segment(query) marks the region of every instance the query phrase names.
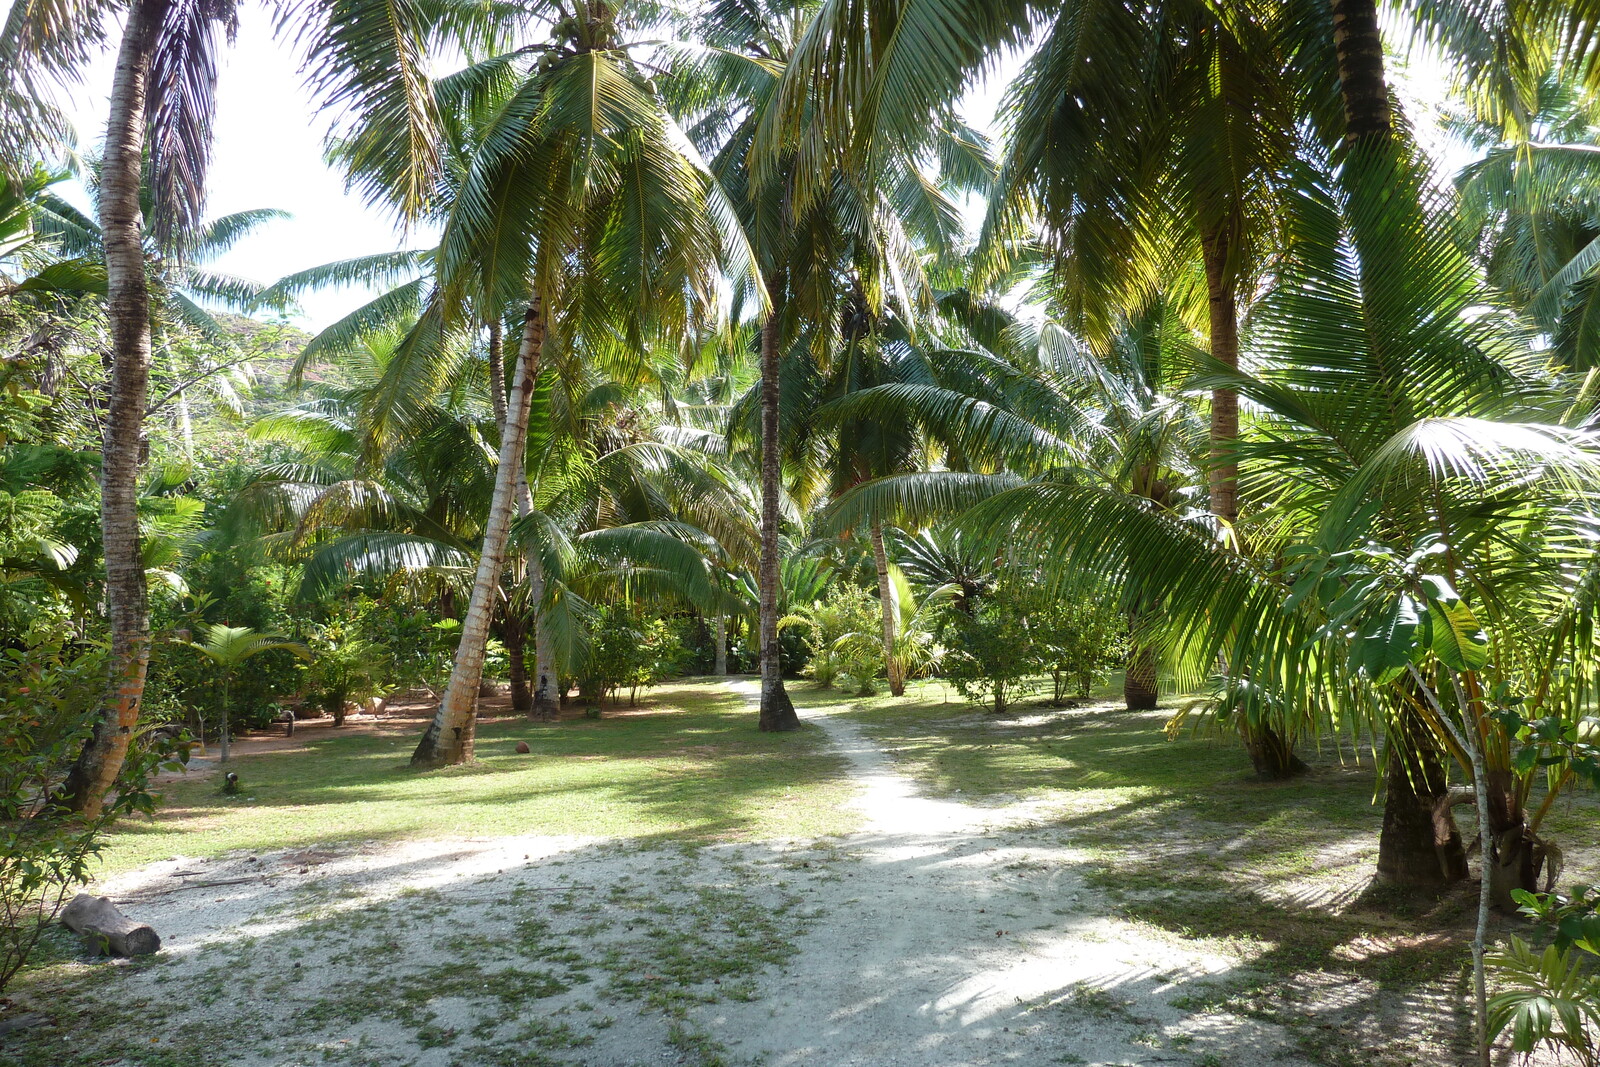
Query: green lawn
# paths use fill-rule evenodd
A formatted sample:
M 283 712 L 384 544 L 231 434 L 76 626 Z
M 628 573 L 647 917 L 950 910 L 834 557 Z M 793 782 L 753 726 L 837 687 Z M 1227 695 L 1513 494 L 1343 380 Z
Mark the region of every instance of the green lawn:
M 419 774 L 406 765 L 417 734 L 374 735 L 308 730 L 306 747 L 240 757 L 230 764 L 244 786 L 239 797 L 223 796 L 218 779 L 176 780 L 164 785 L 165 800 L 154 819 L 127 819 L 109 838 L 102 871 L 112 873 L 175 856 L 209 856 L 237 849 L 262 850 L 355 841 L 535 833 L 698 842 L 733 839 L 808 838 L 851 830 L 859 819 L 843 801 L 851 794 L 842 759 L 830 754 L 820 728 L 807 726 L 795 734 L 762 734 L 755 729 L 756 713 L 721 684 L 688 682 L 659 687 L 642 696 L 638 708 L 605 706 L 600 720 L 571 719 L 557 724 L 504 721 L 480 724 L 475 765 Z M 518 740 L 530 743 L 530 755 L 513 752 Z

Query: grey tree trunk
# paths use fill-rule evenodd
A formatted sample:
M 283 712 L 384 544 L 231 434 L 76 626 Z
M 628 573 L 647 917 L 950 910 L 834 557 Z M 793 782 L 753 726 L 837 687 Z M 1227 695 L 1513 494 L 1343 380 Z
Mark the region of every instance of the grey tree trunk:
M 60 922 L 83 937 L 94 955 L 106 954 L 128 957 L 153 954 L 160 949 L 161 939 L 151 926 L 136 922 L 121 912 L 109 898 L 80 893 L 60 913 Z
M 761 543 L 759 569 L 759 616 L 761 683 L 759 727 L 763 731 L 791 731 L 799 728 L 798 716 L 783 684 L 778 634 L 779 534 L 779 503 L 781 487 L 781 446 L 779 417 L 780 364 L 778 347 L 779 321 L 776 310 L 763 323 L 761 335 Z
M 726 617 L 720 610 L 714 617 L 714 636 L 715 656 L 713 674 L 720 677 L 728 675 Z
M 559 718 L 560 700 L 558 678 L 555 662 L 553 641 L 546 613 L 541 605 L 547 590 L 547 582 L 541 559 L 536 554 L 529 559 L 528 579 L 530 600 L 534 606 L 531 610 L 535 623 L 534 648 L 535 656 L 533 711 L 535 717 L 553 721 Z
M 105 600 L 111 639 L 107 695 L 93 732 L 63 785 L 63 799 L 73 810 L 97 816 L 122 767 L 141 706 L 150 650 L 147 590 L 137 510 L 137 483 L 143 457 L 143 426 L 151 358 L 150 305 L 146 279 L 140 194 L 146 125 L 146 103 L 150 62 L 169 0 L 135 0 L 129 7 L 115 69 L 100 180 L 99 211 L 107 273 L 107 309 L 112 355 L 111 398 L 104 429 L 101 514 L 106 572 Z
M 524 454 L 529 418 L 545 331 L 539 296 L 535 293 L 526 314 L 501 444 L 494 492 L 475 581 L 451 675 L 438 710 L 412 756 L 412 765 L 433 766 L 461 763 L 473 758 L 476 700 L 480 685 L 490 622 L 497 597 L 510 525 L 519 495 L 519 483 L 525 487 Z
M 905 695 L 906 671 L 896 652 L 898 620 L 891 590 L 887 559 L 881 523 L 872 522 L 870 533 L 875 565 L 881 613 L 883 649 L 887 676 L 891 693 L 895 696 Z

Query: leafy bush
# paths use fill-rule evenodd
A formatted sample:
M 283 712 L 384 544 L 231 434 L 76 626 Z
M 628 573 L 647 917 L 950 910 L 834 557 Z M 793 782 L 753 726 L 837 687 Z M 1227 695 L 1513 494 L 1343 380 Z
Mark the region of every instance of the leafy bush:
M 132 750 L 100 816 L 89 819 L 69 813 L 51 800 L 93 728 L 105 683 L 105 657 L 100 651 L 72 652 L 45 647 L 26 650 L 9 649 L 0 655 L 0 991 L 24 964 L 44 931 L 74 890 L 89 879 L 88 864 L 99 851 L 102 832 L 119 813 L 153 810 L 154 798 L 145 787 L 150 770 L 167 761 L 180 736 L 158 744 L 148 733 Z
M 802 628 L 809 657 L 807 672 L 819 685 L 826 687 L 838 684 L 861 695 L 872 695 L 875 691 L 874 680 L 884 671 L 880 607 L 876 598 L 857 588 L 841 584 L 829 590 L 824 597 L 806 606 L 798 606 L 778 622 L 781 629 Z
M 952 611 L 943 621 L 940 637 L 948 649 L 943 660 L 943 672 L 965 699 L 991 706 L 996 713 L 1004 713 L 1012 701 L 1031 687 L 1029 679 L 1038 666 L 1026 615 L 1027 596 L 1018 592 L 1021 583 L 1006 583 L 975 603 L 968 601 L 967 611 Z
M 1553 941 L 1541 953 L 1517 936 L 1512 936 L 1506 948 L 1485 960 L 1500 991 L 1488 1001 L 1488 1023 L 1491 1040 L 1497 1040 L 1510 1030 L 1512 1051 L 1529 1055 L 1540 1045 L 1571 1053 L 1586 1067 L 1600 1066 L 1600 975 L 1596 975 L 1595 960 L 1600 958 L 1600 887 L 1576 886 L 1572 898 L 1512 890 L 1522 913 L 1553 928 Z
M 306 672 L 307 699 L 310 704 L 321 707 L 333 718 L 335 727 L 343 725 L 347 703 L 360 701 L 381 694 L 384 676 L 392 661 L 387 649 L 361 637 L 348 635 L 343 626 L 330 626 L 311 639 L 312 661 Z
M 1126 655 L 1126 625 L 1123 613 L 1113 600 L 1082 593 L 1057 596 L 1042 588 L 1024 598 L 1032 654 L 1041 671 L 1052 676 L 1052 705 L 1061 706 L 1071 697 L 1088 698 L 1094 685 L 1123 663 Z
M 675 673 L 683 654 L 683 646 L 675 629 L 666 620 L 655 617 L 634 617 L 623 606 L 611 606 L 599 609 L 599 622 L 592 634 L 589 653 L 579 685 L 580 699 L 590 702 L 598 701 L 625 688 L 629 690 L 629 703 L 635 703 L 639 687 L 654 685 Z

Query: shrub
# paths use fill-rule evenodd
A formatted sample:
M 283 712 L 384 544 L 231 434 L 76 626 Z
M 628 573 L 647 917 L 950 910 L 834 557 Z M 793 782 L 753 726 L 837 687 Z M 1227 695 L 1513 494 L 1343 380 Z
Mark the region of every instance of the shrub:
M 838 684 L 861 695 L 872 695 L 875 691 L 874 681 L 884 670 L 880 608 L 876 598 L 857 588 L 842 584 L 835 586 L 822 598 L 805 607 L 799 607 L 778 622 L 781 629 L 799 628 L 803 631 L 808 657 L 807 673 L 820 685 L 826 687 Z
M 952 611 L 942 623 L 941 638 L 947 649 L 943 661 L 943 672 L 965 699 L 987 704 L 997 713 L 1006 712 L 1012 700 L 1029 688 L 1028 678 L 1036 669 L 1036 657 L 1025 611 L 1027 596 L 1018 592 L 1021 583 L 1006 583 L 978 602 L 969 602 L 966 611 Z
M 1600 957 L 1600 887 L 1576 886 L 1572 898 L 1512 890 L 1523 914 L 1551 926 L 1554 940 L 1541 953 L 1514 935 L 1504 950 L 1488 956 L 1485 961 L 1500 991 L 1488 1001 L 1488 1023 L 1491 1042 L 1510 1030 L 1512 1051 L 1530 1056 L 1539 1045 L 1572 1053 L 1580 1063 L 1590 1067 L 1600 1063 L 1600 975 L 1596 975 L 1595 960 Z
M 1126 654 L 1126 625 L 1123 613 L 1114 601 L 1084 593 L 1057 595 L 1040 589 L 1024 598 L 1031 648 L 1039 669 L 1052 677 L 1052 705 L 1061 706 L 1071 697 L 1088 698 L 1094 685 L 1124 661 Z
M 591 703 L 626 688 L 630 691 L 629 704 L 636 703 L 638 688 L 656 684 L 675 673 L 684 655 L 683 646 L 676 630 L 664 619 L 649 616 L 635 617 L 622 605 L 600 608 L 598 624 L 592 633 L 589 653 L 579 685 L 580 699 Z
M 99 852 L 101 832 L 119 813 L 153 810 L 154 800 L 145 787 L 150 769 L 167 761 L 180 736 L 160 745 L 147 737 L 134 746 L 101 815 L 89 820 L 59 807 L 51 800 L 91 732 L 105 684 L 105 658 L 102 652 L 71 652 L 47 647 L 25 650 L 9 649 L 0 655 L 0 992 L 28 959 L 43 932 L 76 887 L 87 881 L 89 861 Z

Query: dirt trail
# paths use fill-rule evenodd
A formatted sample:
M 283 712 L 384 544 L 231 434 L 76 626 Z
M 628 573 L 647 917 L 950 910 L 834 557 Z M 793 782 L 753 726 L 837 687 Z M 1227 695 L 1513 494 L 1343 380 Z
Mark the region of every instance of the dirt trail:
M 764 984 L 760 1001 L 717 1012 L 707 1026 L 735 1051 L 776 1067 L 802 1064 L 957 1067 L 997 1064 L 1298 1064 L 1289 1039 L 1279 1027 L 1220 1014 L 1190 1015 L 1170 1003 L 1234 971 L 1240 961 L 1169 934 L 1106 916 L 1082 881 L 1086 859 L 1043 822 L 1039 805 L 1025 803 L 993 808 L 925 797 L 854 724 L 823 712 L 804 711 L 801 718 L 822 728 L 851 763 L 867 825 L 842 844 L 849 858 L 824 919 L 802 940 L 797 958 Z M 760 702 L 757 684 L 731 683 L 752 705 Z
M 698 848 L 535 836 L 449 839 L 166 861 L 111 879 L 100 888 L 161 930 L 167 944 L 154 966 L 123 975 L 116 1000 L 134 1012 L 126 1025 L 143 1034 L 142 1005 L 161 1005 L 157 1042 L 183 1063 L 248 1067 L 440 1067 L 506 1063 L 600 1067 L 754 1067 L 974 1067 L 1059 1064 L 1299 1067 L 1296 1039 L 1282 1028 L 1203 1007 L 1217 982 L 1239 977 L 1243 961 L 1210 944 L 1116 918 L 1085 878 L 1096 868 L 1037 803 L 991 807 L 926 797 L 859 728 L 845 718 L 804 712 L 848 760 L 863 829 L 840 838 L 716 845 Z M 101 1019 L 106 1001 L 87 981 L 50 1006 L 69 1048 L 78 1019 Z M 102 1045 L 50 1065 L 145 1061 Z M 754 703 L 754 682 L 729 684 Z

